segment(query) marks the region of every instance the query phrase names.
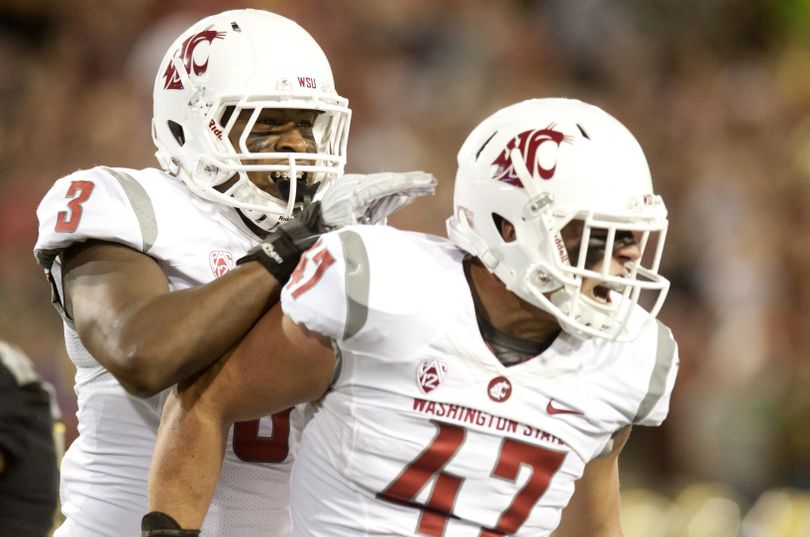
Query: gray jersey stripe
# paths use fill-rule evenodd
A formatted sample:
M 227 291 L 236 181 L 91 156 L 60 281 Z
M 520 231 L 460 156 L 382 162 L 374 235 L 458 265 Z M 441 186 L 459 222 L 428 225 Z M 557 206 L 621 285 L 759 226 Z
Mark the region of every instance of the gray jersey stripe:
M 143 247 L 143 252 L 148 252 L 154 244 L 157 236 L 157 225 L 155 213 L 151 200 L 143 187 L 130 175 L 116 169 L 105 167 L 104 169 L 110 173 L 120 184 L 128 198 L 138 221 L 141 231 Z
M 667 378 L 674 363 L 675 343 L 670 333 L 669 329 L 660 322 L 657 322 L 658 326 L 658 335 L 656 360 L 646 394 L 638 409 L 634 422 L 637 423 L 646 418 L 663 395 L 666 389 Z
M 339 234 L 346 264 L 345 281 L 347 300 L 347 308 L 343 339 L 349 339 L 358 333 L 366 323 L 368 315 L 369 285 L 370 287 L 368 255 L 361 237 L 356 233 L 349 231 L 344 231 Z

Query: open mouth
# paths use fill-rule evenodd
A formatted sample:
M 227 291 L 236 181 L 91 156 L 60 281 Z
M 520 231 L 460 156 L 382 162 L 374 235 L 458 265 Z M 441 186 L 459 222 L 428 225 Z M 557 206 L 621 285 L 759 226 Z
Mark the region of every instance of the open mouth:
M 597 285 L 592 289 L 591 294 L 594 299 L 598 302 L 604 304 L 611 304 L 610 293 L 610 288 L 605 285 Z
M 611 290 L 621 294 L 625 286 L 619 282 L 604 282 L 604 281 L 597 284 L 593 287 L 588 295 L 597 302 L 601 304 L 612 304 L 611 295 Z M 613 275 L 617 277 L 623 277 L 619 275 Z
M 280 181 L 285 181 L 289 182 L 289 171 L 274 171 L 269 174 L 270 178 L 274 183 L 278 183 Z M 296 180 L 298 181 L 306 179 L 307 173 L 299 171 L 296 174 Z
M 311 200 L 318 188 L 318 183 L 309 183 L 310 174 L 300 171 L 296 173 L 295 180 L 296 185 L 295 194 L 295 202 L 308 202 Z M 275 171 L 270 173 L 268 177 L 278 191 L 278 195 L 284 199 L 289 199 L 291 188 L 291 180 L 288 171 Z

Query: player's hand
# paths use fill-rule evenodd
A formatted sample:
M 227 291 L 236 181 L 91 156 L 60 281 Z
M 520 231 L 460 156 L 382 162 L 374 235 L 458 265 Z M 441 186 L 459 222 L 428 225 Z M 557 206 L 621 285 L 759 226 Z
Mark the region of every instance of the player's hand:
M 266 270 L 272 274 L 281 285 L 285 284 L 298 263 L 303 252 L 313 245 L 321 233 L 325 231 L 321 218 L 321 201 L 315 201 L 308 205 L 290 221 L 281 224 L 272 229 L 262 243 L 253 248 L 244 256 L 237 260 L 237 266 L 250 261 L 257 261 L 263 265 Z
M 161 512 L 153 511 L 144 516 L 141 523 L 142 537 L 199 537 L 201 531 L 197 529 L 184 529 L 170 516 Z
M 330 229 L 353 224 L 375 224 L 383 221 L 390 215 L 410 203 L 417 197 L 435 193 L 437 181 L 433 175 L 422 171 L 409 172 L 386 172 L 370 174 L 347 174 L 338 178 L 327 189 L 321 198 L 321 220 L 325 227 Z
M 238 265 L 250 261 L 258 261 L 273 275 L 280 284 L 285 284 L 298 263 L 301 254 L 314 244 L 320 234 L 330 229 L 357 223 L 378 223 L 419 196 L 431 194 L 435 191 L 436 179 L 430 174 L 423 172 L 404 172 L 400 173 L 379 173 L 367 175 L 345 175 L 337 179 L 326 191 L 321 199 L 310 204 L 292 220 L 275 227 L 263 242 L 237 261 Z

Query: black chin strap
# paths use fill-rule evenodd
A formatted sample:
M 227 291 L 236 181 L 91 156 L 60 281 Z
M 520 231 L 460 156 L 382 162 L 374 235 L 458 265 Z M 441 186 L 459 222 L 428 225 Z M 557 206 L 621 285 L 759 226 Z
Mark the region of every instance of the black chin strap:
M 553 338 L 544 342 L 537 342 L 524 339 L 500 330 L 493 326 L 481 302 L 474 284 L 471 279 L 469 267 L 472 257 L 468 256 L 463 260 L 463 265 L 466 279 L 470 288 L 475 310 L 479 332 L 494 354 L 506 367 L 521 363 L 537 356 L 547 349 L 555 339 Z

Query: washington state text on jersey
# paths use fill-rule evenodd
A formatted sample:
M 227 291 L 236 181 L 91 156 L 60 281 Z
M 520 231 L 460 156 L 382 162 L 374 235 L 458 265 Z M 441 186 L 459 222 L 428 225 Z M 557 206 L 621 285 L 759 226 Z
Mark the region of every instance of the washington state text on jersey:
M 561 439 L 542 430 L 510 419 L 496 416 L 483 411 L 458 405 L 442 403 L 416 398 L 413 401 L 413 410 L 438 417 L 443 417 L 460 423 L 471 424 L 503 432 L 521 435 L 560 445 L 567 445 Z

